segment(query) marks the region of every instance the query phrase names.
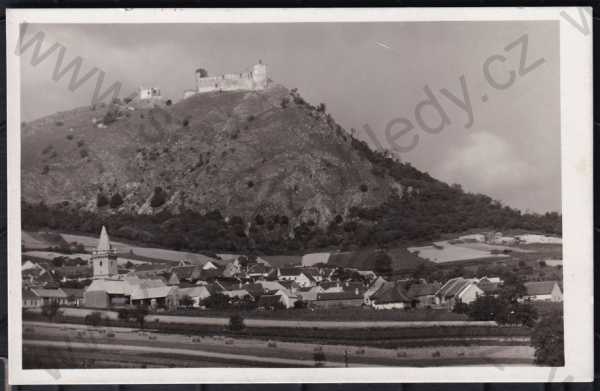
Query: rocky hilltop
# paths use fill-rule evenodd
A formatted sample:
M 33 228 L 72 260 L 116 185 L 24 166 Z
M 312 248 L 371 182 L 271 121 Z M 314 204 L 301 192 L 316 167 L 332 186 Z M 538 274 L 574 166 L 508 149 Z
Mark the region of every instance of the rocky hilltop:
M 320 107 L 309 106 L 297 93 L 277 85 L 263 91 L 210 93 L 193 96 L 177 103 L 159 108 L 145 108 L 132 102 L 100 107 L 88 107 L 60 113 L 25 124 L 22 139 L 22 193 L 25 201 L 35 203 L 43 201 L 48 205 L 66 203 L 72 208 L 101 213 L 156 214 L 166 210 L 174 214 L 186 210 L 205 212 L 217 209 L 225 216 L 285 215 L 295 221 L 312 221 L 322 226 L 338 215 L 346 216 L 352 206 L 366 207 L 379 205 L 400 188 L 392 179 L 373 174 L 374 165 L 353 147 L 351 137 Z

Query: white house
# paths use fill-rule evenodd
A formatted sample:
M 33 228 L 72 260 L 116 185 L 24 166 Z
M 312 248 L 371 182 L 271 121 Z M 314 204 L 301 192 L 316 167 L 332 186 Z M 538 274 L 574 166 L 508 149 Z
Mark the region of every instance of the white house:
M 36 263 L 31 261 L 32 260 L 26 260 L 22 265 L 22 271 L 33 269 L 33 270 L 37 269 L 38 270 L 43 270 L 43 267 Z
M 466 279 L 461 277 L 457 277 L 449 280 L 442 286 L 436 294 L 439 300 L 440 304 L 445 305 L 451 310 L 458 301 L 462 302 L 466 304 L 473 302 L 478 296 L 484 295 L 484 291 L 477 286 L 478 279 Z
M 298 286 L 302 288 L 314 286 L 316 282 L 312 276 L 308 273 L 306 273 L 299 268 L 279 268 L 277 274 L 278 280 L 283 281 L 290 281 L 295 282 Z
M 297 297 L 293 296 L 292 296 L 285 290 L 279 290 L 274 293 L 275 296 L 279 296 L 281 297 L 281 301 L 285 307 L 285 308 L 290 309 L 288 308 L 293 308 L 296 301 L 297 301 Z
M 214 262 L 208 261 L 202 266 L 202 270 L 214 270 L 218 269 L 218 266 L 213 263 Z
M 541 281 L 539 282 L 528 282 L 524 284 L 526 290 L 526 294 L 522 300 L 527 301 L 540 301 L 561 302 L 563 299 L 563 295 L 561 289 L 556 281 Z
M 22 289 L 22 307 L 25 308 L 33 308 L 42 307 L 43 303 L 43 298 L 37 295 L 34 291 L 27 289 Z
M 261 280 L 256 282 L 258 285 L 262 286 L 263 289 L 267 291 L 271 291 L 272 292 L 280 290 L 285 291 L 287 295 L 292 296 L 293 296 L 293 287 L 289 289 L 283 285 L 278 281 L 273 281 Z

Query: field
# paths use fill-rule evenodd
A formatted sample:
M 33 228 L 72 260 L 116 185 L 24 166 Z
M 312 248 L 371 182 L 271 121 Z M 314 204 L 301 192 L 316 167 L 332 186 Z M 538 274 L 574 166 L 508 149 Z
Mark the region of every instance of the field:
M 468 320 L 467 315 L 450 312 L 444 309 L 416 310 L 407 311 L 401 310 L 376 310 L 369 307 L 364 307 L 350 308 L 346 307 L 344 308 L 314 309 L 299 309 L 267 311 L 256 311 L 242 312 L 242 316 L 249 319 L 267 319 L 321 321 L 424 321 L 432 322 L 439 321 L 464 321 Z M 193 310 L 181 310 L 176 313 L 186 316 L 221 317 L 229 317 L 240 312 L 236 310 Z
M 415 247 L 410 247 L 407 249 L 420 257 L 436 263 L 442 263 L 480 259 L 489 259 L 506 258 L 509 256 L 502 254 L 491 254 L 490 250 L 485 250 L 459 245 L 452 244 L 447 241 L 441 241 L 429 246 Z
M 143 331 L 132 325 L 105 325 L 101 328 L 70 323 L 52 323 L 24 321 L 24 362 L 26 368 L 49 367 L 37 356 L 50 358 L 55 368 L 101 367 L 180 366 L 200 367 L 211 361 L 214 366 L 315 366 L 314 352 L 323 352 L 323 366 L 362 366 L 381 365 L 394 366 L 476 365 L 497 363 L 508 364 L 532 364 L 534 351 L 529 345 L 528 331 L 520 328 L 472 328 L 468 327 L 432 328 L 425 337 L 423 329 L 391 330 L 322 330 L 272 329 L 250 328 L 234 333 L 222 328 L 194 327 L 187 325 L 162 325 L 157 329 L 150 325 Z

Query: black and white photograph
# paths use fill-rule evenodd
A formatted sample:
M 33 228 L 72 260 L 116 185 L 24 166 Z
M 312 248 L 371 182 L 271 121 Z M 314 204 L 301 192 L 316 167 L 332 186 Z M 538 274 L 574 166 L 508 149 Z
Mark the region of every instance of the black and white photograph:
M 445 10 L 422 18 L 401 10 L 375 10 L 371 14 L 331 9 L 314 17 L 306 10 L 268 12 L 235 10 L 137 11 L 75 10 L 59 14 L 41 10 L 13 10 L 8 16 L 9 87 L 16 94 L 9 98 L 9 249 L 11 324 L 11 358 L 19 370 L 14 381 L 106 382 L 112 374 L 162 383 L 178 370 L 191 370 L 180 381 L 209 373 L 225 382 L 257 370 L 262 379 L 299 380 L 301 375 L 350 374 L 377 382 L 369 374 L 381 373 L 381 378 L 478 381 L 513 376 L 526 381 L 574 381 L 591 375 L 591 317 L 591 206 L 591 11 L 583 8 L 512 11 L 513 19 L 491 10 L 473 13 Z M 286 368 L 305 370 L 286 378 Z M 566 50 L 581 50 L 578 57 L 565 55 Z

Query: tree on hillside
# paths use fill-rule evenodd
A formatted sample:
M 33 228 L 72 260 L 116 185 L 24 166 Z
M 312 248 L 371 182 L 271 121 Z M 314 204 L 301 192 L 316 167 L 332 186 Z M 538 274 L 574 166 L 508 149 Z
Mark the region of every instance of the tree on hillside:
M 116 193 L 111 197 L 110 202 L 110 208 L 114 209 L 117 208 L 123 204 L 123 200 L 120 194 L 118 193 Z
M 535 361 L 537 365 L 552 366 L 564 366 L 564 339 L 563 316 L 562 311 L 557 310 L 551 312 L 545 316 L 536 324 L 531 337 L 531 343 L 535 350 Z
M 97 196 L 97 207 L 100 208 L 105 206 L 109 204 L 109 201 L 107 197 L 102 193 L 98 193 Z
M 162 206 L 166 201 L 167 196 L 163 189 L 160 187 L 155 187 L 153 195 L 150 201 L 150 206 L 154 208 L 156 208 Z

